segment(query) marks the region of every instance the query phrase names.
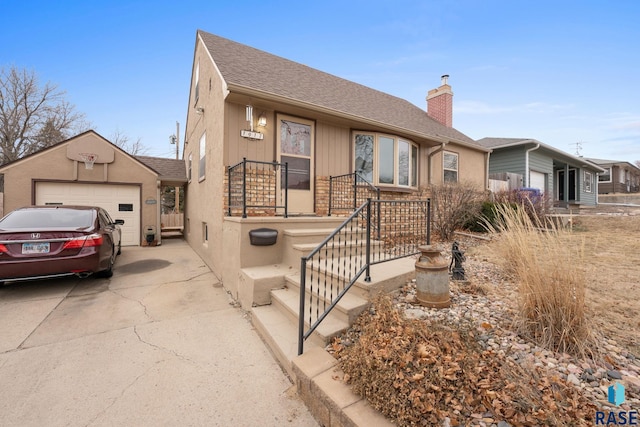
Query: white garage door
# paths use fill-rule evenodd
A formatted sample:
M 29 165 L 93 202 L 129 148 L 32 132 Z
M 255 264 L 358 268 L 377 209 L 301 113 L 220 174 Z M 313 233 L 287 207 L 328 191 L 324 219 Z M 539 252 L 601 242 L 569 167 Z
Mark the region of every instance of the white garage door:
M 126 222 L 122 227 L 122 246 L 138 245 L 140 241 L 140 187 L 129 185 L 112 185 L 40 182 L 36 186 L 36 204 L 41 205 L 53 204 L 72 205 L 83 205 L 98 206 L 106 209 L 113 219 L 122 219 Z
M 530 171 L 530 183 L 529 187 L 531 188 L 535 188 L 540 189 L 542 193 L 546 192 L 545 183 L 545 174 L 543 173 L 538 172 L 534 171 Z

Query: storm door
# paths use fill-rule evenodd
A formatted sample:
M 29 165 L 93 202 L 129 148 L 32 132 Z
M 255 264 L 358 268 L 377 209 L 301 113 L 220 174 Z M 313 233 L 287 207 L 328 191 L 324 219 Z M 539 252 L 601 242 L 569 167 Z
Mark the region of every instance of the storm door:
M 286 181 L 283 173 L 279 175 L 280 181 L 278 187 L 280 191 L 279 198 L 283 199 L 285 184 L 288 188 L 288 210 L 290 214 L 308 214 L 314 212 L 314 123 L 309 120 L 283 115 L 278 115 L 277 121 L 278 125 L 277 146 L 277 162 L 288 164 L 288 174 Z

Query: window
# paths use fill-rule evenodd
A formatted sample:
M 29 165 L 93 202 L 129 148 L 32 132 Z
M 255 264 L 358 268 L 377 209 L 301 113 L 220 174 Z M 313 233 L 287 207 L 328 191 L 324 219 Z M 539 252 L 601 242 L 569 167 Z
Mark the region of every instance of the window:
M 202 234 L 203 244 L 205 244 L 205 246 L 208 242 L 208 224 L 204 222 L 202 224 Z
M 458 154 L 445 151 L 443 154 L 443 178 L 444 182 L 458 182 Z
M 611 168 L 604 168 L 605 170 L 605 172 L 601 173 L 598 177 L 598 181 L 600 182 L 604 182 L 606 183 L 611 182 Z
M 119 204 L 118 207 L 118 211 L 121 212 L 132 212 L 133 210 L 133 204 Z
M 592 192 L 592 188 L 593 176 L 591 172 L 585 171 L 584 172 L 584 188 L 585 192 L 590 193 Z
M 354 135 L 355 164 L 353 169 L 367 180 L 375 184 L 389 185 L 407 187 L 417 187 L 418 146 L 412 142 L 394 136 L 371 133 L 372 134 L 359 133 Z
M 190 182 L 192 177 L 192 163 L 193 157 L 192 153 L 189 153 L 188 158 L 188 167 L 187 174 L 189 183 Z
M 201 181 L 205 178 L 206 160 L 206 133 L 203 133 L 200 139 L 199 153 L 199 181 Z

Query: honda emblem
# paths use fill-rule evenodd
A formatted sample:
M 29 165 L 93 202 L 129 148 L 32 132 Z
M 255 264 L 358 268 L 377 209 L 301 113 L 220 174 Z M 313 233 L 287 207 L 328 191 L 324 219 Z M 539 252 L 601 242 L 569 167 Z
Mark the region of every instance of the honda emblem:
M 40 233 L 32 233 L 31 236 L 32 239 L 39 239 L 40 237 Z

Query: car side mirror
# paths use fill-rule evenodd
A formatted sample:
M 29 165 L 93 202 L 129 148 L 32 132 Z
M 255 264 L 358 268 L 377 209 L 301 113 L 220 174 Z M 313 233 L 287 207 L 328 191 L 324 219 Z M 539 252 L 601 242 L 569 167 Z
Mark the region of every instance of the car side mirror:
M 124 220 L 120 219 L 116 219 L 114 223 L 118 225 L 122 225 L 126 222 Z

